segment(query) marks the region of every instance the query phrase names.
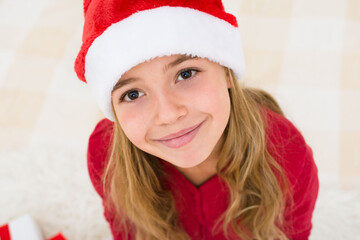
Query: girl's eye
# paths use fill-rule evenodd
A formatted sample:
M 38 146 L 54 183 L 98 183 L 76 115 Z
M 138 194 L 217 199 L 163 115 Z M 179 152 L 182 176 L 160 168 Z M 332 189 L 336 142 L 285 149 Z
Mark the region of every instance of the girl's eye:
M 140 91 L 136 90 L 131 90 L 123 94 L 120 100 L 121 100 L 121 102 L 125 101 L 126 102 L 130 102 L 135 100 L 140 97 L 144 95 L 144 93 Z
M 191 69 L 186 69 L 188 70 L 184 70 L 179 73 L 177 79 L 177 81 L 186 80 L 192 78 L 198 71 L 199 70 Z

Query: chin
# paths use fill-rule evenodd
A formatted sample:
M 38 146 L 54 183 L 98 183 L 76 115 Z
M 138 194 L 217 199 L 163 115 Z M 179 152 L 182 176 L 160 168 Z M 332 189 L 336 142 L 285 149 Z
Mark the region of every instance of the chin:
M 207 156 L 202 156 L 198 154 L 196 155 L 194 154 L 189 157 L 185 156 L 181 157 L 182 158 L 175 159 L 172 161 L 170 162 L 174 165 L 178 167 L 185 168 L 192 168 L 197 166 L 204 162 L 207 158 Z

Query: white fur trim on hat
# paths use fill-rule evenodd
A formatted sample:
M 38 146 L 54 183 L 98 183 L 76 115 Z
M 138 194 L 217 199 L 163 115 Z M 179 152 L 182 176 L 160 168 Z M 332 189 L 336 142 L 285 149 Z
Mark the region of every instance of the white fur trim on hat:
M 86 56 L 85 63 L 85 76 L 96 100 L 106 117 L 114 121 L 111 104 L 111 93 L 113 88 L 123 74 L 133 67 L 147 60 L 167 55 L 180 54 L 184 54 L 207 58 L 224 66 L 231 68 L 239 79 L 244 75 L 245 67 L 240 31 L 228 22 L 203 12 L 188 8 L 180 7 L 161 7 L 153 9 L 138 12 L 123 20 L 113 24 L 98 37 L 94 41 L 90 47 Z

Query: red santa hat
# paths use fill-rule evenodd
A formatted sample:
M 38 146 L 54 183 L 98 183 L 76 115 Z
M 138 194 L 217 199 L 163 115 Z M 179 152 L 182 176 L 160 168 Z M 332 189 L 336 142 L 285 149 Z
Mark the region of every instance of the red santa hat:
M 232 69 L 239 80 L 244 75 L 245 67 L 241 38 L 236 19 L 233 15 L 226 13 L 221 0 L 93 0 L 84 0 L 84 14 L 85 18 L 82 47 L 75 62 L 75 70 L 78 76 L 82 81 L 87 82 L 91 89 L 97 103 L 107 118 L 114 120 L 111 104 L 111 93 L 113 88 L 122 75 L 131 68 L 145 61 L 158 57 L 176 54 L 183 54 L 206 58 Z

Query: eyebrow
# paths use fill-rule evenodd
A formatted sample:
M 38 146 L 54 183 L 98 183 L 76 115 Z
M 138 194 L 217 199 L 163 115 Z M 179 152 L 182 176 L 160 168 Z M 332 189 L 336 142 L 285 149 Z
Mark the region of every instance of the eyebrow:
M 112 93 L 116 90 L 126 85 L 136 81 L 139 79 L 136 78 L 127 78 L 129 79 L 119 80 L 113 88 Z
M 190 59 L 195 59 L 199 57 L 188 55 L 183 55 L 181 56 L 172 62 L 166 65 L 163 70 L 165 72 L 171 68 L 175 67 L 177 65 L 181 64 L 181 63 Z
M 164 66 L 163 71 L 164 72 L 168 71 L 169 69 L 174 67 L 177 65 L 181 64 L 181 63 L 190 59 L 196 59 L 199 57 L 188 55 L 183 55 L 181 56 L 172 62 Z M 112 92 L 126 85 L 136 81 L 139 79 L 137 78 L 130 78 L 122 80 L 120 79 L 113 88 Z

